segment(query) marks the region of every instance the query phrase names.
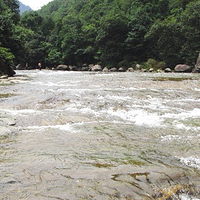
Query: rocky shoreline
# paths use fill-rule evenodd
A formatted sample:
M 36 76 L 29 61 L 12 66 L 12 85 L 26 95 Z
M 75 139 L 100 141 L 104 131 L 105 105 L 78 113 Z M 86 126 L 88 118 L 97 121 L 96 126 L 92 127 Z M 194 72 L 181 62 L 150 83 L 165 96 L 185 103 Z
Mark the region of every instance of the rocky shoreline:
M 138 64 L 137 63 L 136 67 L 129 67 L 128 69 L 122 68 L 124 67 L 116 68 L 114 67 L 109 69 L 106 67 L 102 67 L 101 65 L 97 64 L 98 65 L 93 65 L 93 64 L 86 67 L 84 66 L 70 66 L 62 64 L 63 65 L 58 65 L 58 66 L 54 68 L 50 68 L 46 67 L 42 69 L 45 69 L 59 71 L 82 71 L 101 72 L 156 72 L 161 73 L 159 72 L 170 73 L 174 72 L 177 73 L 200 73 L 200 65 L 194 68 L 185 64 L 177 64 L 173 71 L 171 68 L 160 69 L 150 68 L 144 68 Z M 31 68 L 27 69 L 23 68 L 21 68 L 17 70 L 34 70 L 38 68 Z
M 143 65 L 137 64 L 133 67 L 126 68 L 124 67 L 118 67 L 120 68 L 112 67 L 110 68 L 104 67 L 98 64 L 84 64 L 80 66 L 76 66 L 70 65 L 61 64 L 55 67 L 50 68 L 48 67 L 41 68 L 44 69 L 56 70 L 65 71 L 83 71 L 102 72 L 132 72 L 136 71 L 145 72 L 162 72 L 169 73 L 173 72 L 180 73 L 192 73 L 190 72 L 196 73 L 200 73 L 200 53 L 199 56 L 197 59 L 196 65 L 194 66 L 193 67 L 185 64 L 177 64 L 173 69 L 168 67 L 165 67 L 161 69 L 156 68 L 158 67 L 149 66 L 144 67 Z M 19 65 L 15 67 L 15 69 L 20 70 L 28 70 L 37 69 L 37 67 L 33 67 L 29 66 L 30 67 L 26 67 Z

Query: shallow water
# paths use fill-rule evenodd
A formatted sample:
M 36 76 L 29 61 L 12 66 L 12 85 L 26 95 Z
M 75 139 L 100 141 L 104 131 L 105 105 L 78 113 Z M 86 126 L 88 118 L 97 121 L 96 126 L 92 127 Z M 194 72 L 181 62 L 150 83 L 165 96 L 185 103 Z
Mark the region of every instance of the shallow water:
M 154 199 L 158 198 L 166 199 L 168 195 L 175 199 L 200 199 L 200 74 L 194 74 L 109 73 L 45 71 L 17 71 L 17 75 L 27 78 L 10 85 L 0 85 L 0 120 L 5 119 L 10 122 L 3 126 L 0 122 L 0 179 L 0 199 L 45 199 Z

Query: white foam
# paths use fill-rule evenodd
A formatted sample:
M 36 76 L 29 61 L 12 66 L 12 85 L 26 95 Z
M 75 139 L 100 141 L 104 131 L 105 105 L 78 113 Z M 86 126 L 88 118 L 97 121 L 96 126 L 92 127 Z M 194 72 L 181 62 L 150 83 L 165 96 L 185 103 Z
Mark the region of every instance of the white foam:
M 159 116 L 155 113 L 149 113 L 143 110 L 139 110 L 141 109 L 127 111 L 123 110 L 118 110 L 114 111 L 113 109 L 110 109 L 106 112 L 110 115 L 116 116 L 122 118 L 120 119 L 131 121 L 135 123 L 135 124 L 140 126 L 145 125 L 152 127 L 156 126 L 160 126 L 163 120 L 162 120 L 160 116 Z
M 43 83 L 45 82 L 30 82 L 30 84 L 35 85 L 49 86 L 50 87 L 54 86 L 61 87 L 65 87 L 66 85 L 58 83 L 49 82 Z
M 70 107 L 66 107 L 66 110 L 74 112 L 77 112 L 85 114 L 91 114 L 95 116 L 96 117 L 104 117 L 102 118 L 109 120 L 107 119 L 112 118 L 112 122 L 114 120 L 119 120 L 117 119 L 113 119 L 113 117 L 117 117 L 124 121 L 126 121 L 126 123 L 130 122 L 134 122 L 135 124 L 140 126 L 144 125 L 148 126 L 153 127 L 161 126 L 163 121 L 162 116 L 161 116 L 156 113 L 152 113 L 145 111 L 146 110 L 136 108 L 136 109 L 129 108 L 130 110 L 117 109 L 113 108 L 105 109 L 101 110 L 97 110 L 93 109 L 90 107 L 80 108 L 82 107 L 81 104 L 71 104 Z
M 182 123 L 174 122 L 174 126 L 178 129 L 186 130 L 190 130 L 191 128 L 187 126 Z
M 97 98 L 100 99 L 100 100 L 105 98 L 106 99 L 115 100 L 119 100 L 123 101 L 132 100 L 132 98 L 128 96 L 115 96 L 111 95 L 113 96 L 107 95 L 106 97 L 100 96 Z
M 22 114 L 20 115 L 29 114 L 33 114 L 37 113 L 38 114 L 43 113 L 41 111 L 30 109 L 17 110 L 11 109 L 0 109 L 1 111 L 12 114 L 13 115 L 18 115 Z
M 165 118 L 170 118 L 181 119 L 183 120 L 189 118 L 199 118 L 200 116 L 200 109 L 198 108 L 197 108 L 193 109 L 194 110 L 178 113 L 177 114 L 169 113 L 164 115 Z
M 186 194 L 182 194 L 182 196 L 181 194 L 179 198 L 181 199 L 179 200 L 200 200 L 199 198 L 192 197 Z
M 166 136 L 161 136 L 161 140 L 162 142 L 169 141 L 177 140 L 181 140 L 181 137 L 177 135 L 168 135 Z
M 179 158 L 181 163 L 183 163 L 185 165 L 195 168 L 200 170 L 200 158 L 191 156 L 192 157 L 185 157 L 187 158 L 181 157 Z
M 200 129 L 200 127 L 198 126 L 188 126 L 182 123 L 183 122 L 178 122 L 176 119 L 173 123 L 173 125 L 176 129 L 189 131 L 193 131 L 198 132 Z
M 200 91 L 200 89 L 196 88 L 193 89 L 196 91 Z
M 40 126 L 28 126 L 27 129 L 32 130 L 36 130 L 45 131 L 47 129 L 59 129 L 63 131 L 77 132 L 73 127 L 73 123 L 72 125 L 70 124 L 67 124 L 63 125 L 54 125 Z

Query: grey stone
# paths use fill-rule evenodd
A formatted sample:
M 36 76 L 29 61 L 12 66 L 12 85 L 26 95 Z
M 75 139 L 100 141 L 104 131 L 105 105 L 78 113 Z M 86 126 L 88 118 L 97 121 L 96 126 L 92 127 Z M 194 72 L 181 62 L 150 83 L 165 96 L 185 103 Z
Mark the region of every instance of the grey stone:
M 102 69 L 101 65 L 94 65 L 91 69 L 91 71 L 102 71 Z
M 182 72 L 183 73 L 192 72 L 192 68 L 189 66 L 185 64 L 180 64 L 176 65 L 176 66 L 174 70 L 176 72 L 180 72 L 178 73 Z
M 69 66 L 65 65 L 58 65 L 56 68 L 56 70 L 63 70 L 64 71 L 69 70 Z
M 171 73 L 173 71 L 169 68 L 167 68 L 163 71 L 166 73 Z

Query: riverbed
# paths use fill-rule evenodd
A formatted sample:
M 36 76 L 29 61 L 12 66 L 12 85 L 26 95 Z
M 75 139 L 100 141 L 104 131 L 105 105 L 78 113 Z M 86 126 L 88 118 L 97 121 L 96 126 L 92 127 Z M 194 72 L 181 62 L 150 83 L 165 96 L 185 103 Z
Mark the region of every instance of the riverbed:
M 32 71 L 17 71 L 17 76 L 7 81 L 0 81 L 0 199 L 17 199 L 36 200 L 61 199 L 65 200 L 94 199 L 100 200 L 113 199 L 168 199 L 200 199 L 200 74 L 152 73 L 118 73 L 68 72 L 44 70 L 40 71 L 34 70 Z

